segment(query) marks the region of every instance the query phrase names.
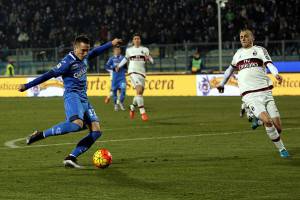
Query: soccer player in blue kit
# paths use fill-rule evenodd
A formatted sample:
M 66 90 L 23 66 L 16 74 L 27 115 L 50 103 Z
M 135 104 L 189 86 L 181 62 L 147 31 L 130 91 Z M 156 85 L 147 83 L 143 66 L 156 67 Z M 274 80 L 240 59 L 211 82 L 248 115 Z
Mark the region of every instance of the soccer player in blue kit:
M 100 55 L 104 51 L 113 46 L 115 46 L 122 42 L 122 40 L 117 38 L 100 46 L 90 50 L 90 39 L 85 35 L 80 35 L 75 38 L 74 45 L 74 50 L 65 56 L 58 65 L 39 77 L 28 83 L 19 85 L 19 91 L 22 92 L 30 88 L 46 81 L 54 77 L 62 76 L 65 88 L 64 97 L 64 104 L 66 116 L 66 121 L 60 123 L 44 131 L 35 131 L 26 139 L 26 143 L 29 145 L 35 142 L 50 136 L 54 136 L 80 131 L 85 127 L 89 127 L 89 134 L 81 140 L 79 142 L 73 151 L 64 159 L 63 163 L 65 167 L 76 168 L 82 168 L 77 162 L 77 157 L 88 150 L 91 146 L 101 135 L 99 120 L 93 108 L 89 102 L 86 91 L 87 89 L 87 71 L 90 60 Z
M 121 68 L 117 73 L 115 69 L 124 57 L 125 56 L 121 55 L 121 50 L 120 46 L 115 46 L 113 49 L 113 56 L 110 57 L 105 66 L 106 70 L 111 71 L 112 71 L 112 75 L 111 88 L 113 94 L 114 106 L 114 110 L 118 112 L 118 90 L 120 90 L 120 101 L 119 105 L 121 110 L 125 111 L 124 102 L 126 91 L 126 68 Z

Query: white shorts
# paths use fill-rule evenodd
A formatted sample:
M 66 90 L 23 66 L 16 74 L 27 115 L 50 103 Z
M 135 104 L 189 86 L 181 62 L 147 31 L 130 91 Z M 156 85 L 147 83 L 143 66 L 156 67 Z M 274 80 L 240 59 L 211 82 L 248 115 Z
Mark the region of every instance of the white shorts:
M 267 112 L 270 116 L 272 118 L 280 117 L 280 115 L 275 103 L 274 99 L 272 95 L 272 91 L 262 91 L 260 92 L 255 92 L 247 94 L 244 97 L 243 95 L 242 101 L 246 103 L 246 105 L 250 108 L 254 115 L 258 118 L 261 112 Z
M 135 89 L 137 85 L 141 85 L 144 89 L 145 85 L 145 77 L 143 75 L 134 73 L 131 73 L 130 75 L 130 79 L 132 84 Z

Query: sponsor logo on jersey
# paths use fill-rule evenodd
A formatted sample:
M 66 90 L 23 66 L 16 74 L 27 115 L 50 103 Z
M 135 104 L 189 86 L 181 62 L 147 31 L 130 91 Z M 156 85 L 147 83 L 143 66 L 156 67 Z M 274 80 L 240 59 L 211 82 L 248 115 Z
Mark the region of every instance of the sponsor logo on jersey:
M 246 59 L 238 62 L 237 64 L 237 68 L 240 70 L 247 68 L 260 67 L 262 67 L 263 63 L 262 60 L 255 58 L 249 58 L 251 59 Z
M 129 59 L 132 61 L 145 61 L 145 56 L 141 55 L 137 55 L 135 56 L 131 56 Z
M 82 77 L 82 76 L 86 74 L 87 70 L 87 68 L 83 68 L 78 72 L 74 73 L 73 77 L 78 79 Z

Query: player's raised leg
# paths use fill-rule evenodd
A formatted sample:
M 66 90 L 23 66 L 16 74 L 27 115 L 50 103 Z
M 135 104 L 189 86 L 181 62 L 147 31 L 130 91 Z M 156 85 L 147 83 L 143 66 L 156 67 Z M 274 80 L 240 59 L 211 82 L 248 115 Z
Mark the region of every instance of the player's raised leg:
M 148 115 L 147 117 L 146 111 L 144 107 L 144 101 L 143 94 L 144 90 L 143 86 L 139 85 L 137 85 L 136 88 L 137 95 L 135 96 L 137 105 L 138 105 L 139 110 L 143 121 L 147 121 L 148 119 Z
M 130 118 L 133 119 L 134 117 L 134 113 L 136 105 L 138 107 L 143 121 L 147 121 L 148 119 L 148 115 L 147 117 L 146 111 L 144 107 L 144 97 L 143 99 L 144 86 L 145 80 L 143 76 L 139 74 L 131 74 L 130 77 L 131 77 L 131 81 L 133 84 L 136 91 L 136 95 L 133 99 L 133 103 L 134 104 L 130 105 Z
M 81 168 L 81 167 L 77 162 L 77 157 L 79 156 L 88 150 L 94 143 L 102 134 L 100 127 L 99 120 L 94 110 L 88 102 L 86 105 L 83 105 L 87 108 L 85 111 L 85 122 L 87 123 L 89 130 L 90 131 L 88 135 L 81 139 L 71 153 L 65 158 L 63 162 L 66 167 L 77 168 Z

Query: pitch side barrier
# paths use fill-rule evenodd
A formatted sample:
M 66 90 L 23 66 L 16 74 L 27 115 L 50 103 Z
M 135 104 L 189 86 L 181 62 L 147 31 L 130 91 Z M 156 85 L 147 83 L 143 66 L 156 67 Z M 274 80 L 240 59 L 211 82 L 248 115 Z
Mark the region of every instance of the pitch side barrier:
M 162 74 L 151 74 L 147 75 L 145 87 L 145 96 L 240 96 L 237 84 L 237 79 L 236 75 L 233 75 L 225 86 L 225 92 L 222 94 L 218 93 L 216 88 L 223 78 L 223 74 L 199 74 L 195 75 L 189 74 Z M 18 85 L 22 83 L 26 83 L 37 77 L 35 76 L 17 76 L 15 77 L 0 77 L 0 97 L 41 97 L 62 96 L 64 92 L 62 78 L 51 79 L 40 85 L 32 88 L 22 93 L 17 91 Z M 274 95 L 300 95 L 300 73 L 280 73 L 283 77 L 283 83 L 280 85 L 275 81 L 272 75 L 269 75 L 273 82 L 274 87 L 273 92 Z M 89 74 L 88 77 L 87 92 L 89 96 L 105 96 L 109 94 L 111 78 L 106 74 Z M 127 78 L 127 95 L 131 96 L 135 95 L 135 91 L 128 77 Z

